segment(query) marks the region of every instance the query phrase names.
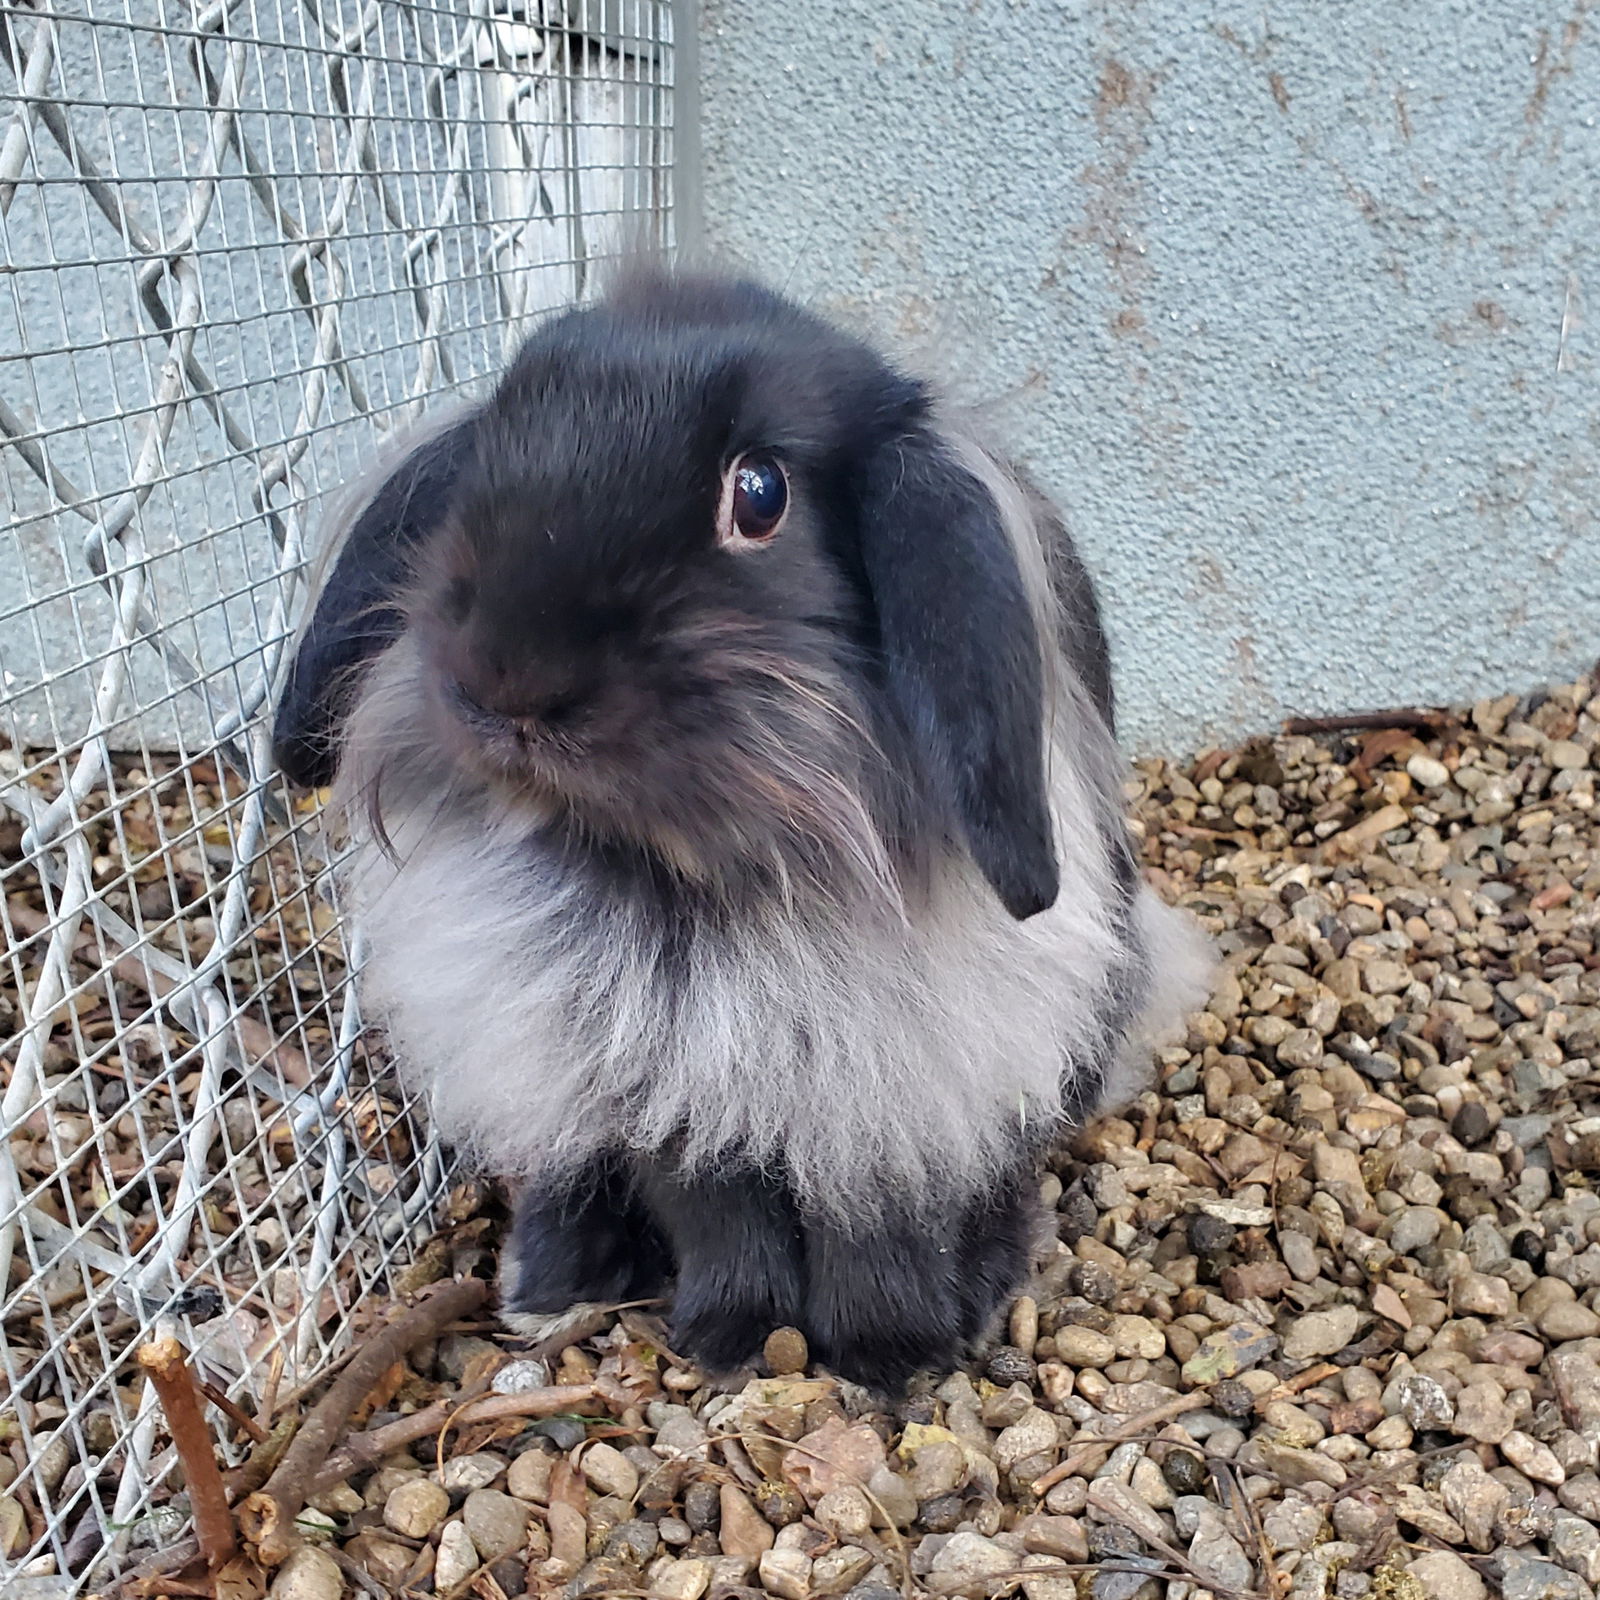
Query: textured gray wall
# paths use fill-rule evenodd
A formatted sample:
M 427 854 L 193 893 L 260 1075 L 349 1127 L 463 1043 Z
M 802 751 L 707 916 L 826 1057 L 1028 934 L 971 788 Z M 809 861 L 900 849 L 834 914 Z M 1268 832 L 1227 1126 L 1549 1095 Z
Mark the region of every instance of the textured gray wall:
M 1103 586 L 1114 634 L 1128 745 L 1181 747 L 1270 726 L 1279 716 L 1455 698 L 1578 674 L 1600 654 L 1600 403 L 1595 326 L 1600 309 L 1600 11 L 1591 0 L 1358 0 L 1132 0 L 1121 4 L 1008 0 L 701 0 L 706 237 L 821 306 L 891 338 L 970 396 L 996 402 L 997 424 L 1063 503 Z

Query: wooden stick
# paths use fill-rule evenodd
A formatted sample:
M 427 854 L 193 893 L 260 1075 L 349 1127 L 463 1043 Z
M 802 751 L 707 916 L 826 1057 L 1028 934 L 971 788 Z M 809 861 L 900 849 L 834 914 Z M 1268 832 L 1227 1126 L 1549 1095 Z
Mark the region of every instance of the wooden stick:
M 391 1321 L 362 1346 L 307 1417 L 267 1482 L 243 1501 L 239 1513 L 240 1526 L 258 1562 L 267 1568 L 282 1564 L 295 1546 L 294 1522 L 306 1503 L 311 1487 L 356 1407 L 387 1370 L 412 1348 L 436 1336 L 443 1325 L 476 1311 L 488 1298 L 489 1285 L 481 1279 L 465 1279 L 445 1285 Z
M 196 1384 L 177 1339 L 168 1336 L 140 1346 L 136 1361 L 154 1386 L 186 1479 L 200 1553 L 213 1574 L 232 1558 L 237 1548 L 237 1534 L 210 1433 L 205 1424 Z
M 341 1450 L 331 1456 L 310 1485 L 310 1494 L 322 1493 L 386 1455 L 446 1427 L 458 1427 L 515 1417 L 537 1417 L 577 1411 L 598 1398 L 592 1385 L 544 1387 L 518 1394 L 481 1396 L 463 1403 L 458 1396 L 437 1402 L 417 1412 L 352 1437 Z
M 1436 732 L 1449 725 L 1451 718 L 1443 709 L 1398 708 L 1386 710 L 1319 717 L 1298 717 L 1286 719 L 1283 724 L 1283 734 L 1292 736 L 1355 731 L 1393 729 Z
M 1197 1391 L 1182 1395 L 1129 1419 L 1107 1433 L 1085 1441 L 1064 1460 L 1032 1483 L 1031 1488 L 1035 1496 L 1041 1497 L 1054 1485 L 1076 1475 L 1092 1464 L 1100 1451 L 1113 1449 L 1116 1445 L 1187 1412 L 1204 1408 L 1211 1403 L 1208 1393 Z

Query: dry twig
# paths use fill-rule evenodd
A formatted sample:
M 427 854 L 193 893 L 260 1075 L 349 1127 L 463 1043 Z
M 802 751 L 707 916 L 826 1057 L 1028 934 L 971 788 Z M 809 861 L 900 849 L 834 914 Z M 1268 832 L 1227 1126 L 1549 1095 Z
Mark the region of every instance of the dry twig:
M 202 1414 L 199 1394 L 179 1341 L 169 1336 L 145 1344 L 137 1351 L 137 1362 L 156 1390 L 187 1483 L 199 1552 L 213 1574 L 229 1561 L 237 1549 L 237 1534 L 210 1432 Z
M 1031 1490 L 1035 1496 L 1042 1496 L 1054 1485 L 1092 1466 L 1101 1450 L 1108 1452 L 1117 1445 L 1190 1411 L 1205 1408 L 1210 1402 L 1210 1396 L 1201 1390 L 1187 1394 L 1175 1396 L 1173 1400 L 1132 1417 L 1109 1432 L 1085 1441 L 1064 1460 L 1032 1483 Z
M 309 1486 L 309 1493 L 322 1493 L 380 1458 L 440 1430 L 515 1417 L 538 1417 L 574 1412 L 597 1399 L 593 1385 L 546 1387 L 518 1394 L 486 1394 L 462 1404 L 460 1395 L 448 1397 L 413 1414 L 352 1437 L 341 1450 L 330 1456 Z
M 388 1368 L 409 1350 L 434 1337 L 447 1323 L 474 1311 L 486 1301 L 490 1287 L 481 1279 L 466 1279 L 446 1285 L 388 1323 L 361 1348 L 304 1421 L 275 1470 L 261 1489 L 251 1494 L 240 1506 L 240 1526 L 257 1559 L 265 1568 L 280 1565 L 294 1547 L 294 1521 L 305 1504 L 315 1480 L 357 1405 Z

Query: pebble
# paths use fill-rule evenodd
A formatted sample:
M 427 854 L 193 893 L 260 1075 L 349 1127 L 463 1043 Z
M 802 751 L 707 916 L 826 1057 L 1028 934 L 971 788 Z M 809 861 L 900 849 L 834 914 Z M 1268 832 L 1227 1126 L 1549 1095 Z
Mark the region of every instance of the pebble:
M 810 1592 L 810 1583 L 813 1565 L 810 1558 L 796 1550 L 772 1548 L 762 1552 L 758 1561 L 758 1574 L 763 1588 L 780 1600 L 805 1600 Z
M 1411 756 L 1406 765 L 1406 771 L 1415 782 L 1425 789 L 1441 789 L 1451 781 L 1448 768 L 1440 761 L 1423 753 L 1418 753 Z
M 273 1600 L 339 1600 L 344 1590 L 344 1575 L 332 1556 L 316 1545 L 303 1544 L 294 1550 L 277 1570 L 268 1592 Z
M 1475 1382 L 1462 1389 L 1455 1399 L 1453 1428 L 1456 1433 L 1488 1444 L 1500 1444 L 1513 1430 L 1517 1416 L 1506 1403 L 1504 1393 L 1489 1382 Z
M 859 1541 L 869 1535 L 872 1527 L 873 1508 L 865 1493 L 854 1485 L 843 1485 L 830 1490 L 818 1500 L 813 1513 L 819 1525 L 841 1542 Z
M 1448 1429 L 1454 1420 L 1454 1410 L 1448 1395 L 1438 1380 L 1414 1371 L 1402 1378 L 1399 1384 L 1399 1410 L 1409 1425 L 1418 1431 Z
M 700 1600 L 707 1590 L 711 1581 L 713 1570 L 710 1560 L 696 1558 L 668 1560 L 650 1579 L 648 1593 L 655 1600 Z
M 1304 1315 L 1294 1320 L 1284 1338 L 1283 1353 L 1286 1358 L 1297 1361 L 1307 1361 L 1334 1354 L 1354 1342 L 1361 1320 L 1359 1308 L 1353 1305 L 1338 1305 L 1324 1310 Z
M 1506 1435 L 1499 1447 L 1503 1457 L 1528 1477 L 1542 1483 L 1558 1486 L 1565 1482 L 1565 1471 L 1550 1448 L 1520 1430 L 1513 1430 Z
M 1065 1364 L 1079 1368 L 1102 1368 L 1115 1359 L 1117 1354 L 1116 1346 L 1108 1335 L 1085 1327 L 1068 1326 L 1058 1329 L 1055 1338 L 1057 1356 Z
M 485 1453 L 480 1453 L 451 1458 L 445 1462 L 439 1473 L 440 1482 L 447 1491 L 454 1493 L 469 1492 L 492 1485 L 506 1470 L 507 1464 L 501 1457 Z
M 462 1507 L 462 1520 L 483 1562 L 492 1562 L 521 1548 L 527 1536 L 529 1514 L 525 1505 L 511 1495 L 487 1488 L 471 1491 Z
M 1473 1566 L 1452 1551 L 1434 1549 L 1412 1559 L 1405 1570 L 1419 1583 L 1428 1600 L 1486 1600 L 1487 1586 Z
M 1535 1325 L 1540 1333 L 1553 1341 L 1562 1342 L 1600 1337 L 1600 1313 L 1575 1300 L 1555 1301 L 1545 1307 L 1535 1319 Z
M 580 1458 L 580 1467 L 585 1478 L 602 1494 L 612 1495 L 630 1501 L 639 1488 L 639 1471 L 621 1451 L 603 1441 L 596 1441 L 587 1447 Z
M 419 1539 L 426 1538 L 442 1523 L 450 1508 L 449 1495 L 441 1486 L 427 1478 L 415 1477 L 400 1483 L 388 1495 L 383 1506 L 383 1520 L 392 1531 L 405 1537 Z
M 1055 1451 L 1059 1436 L 1055 1418 L 1041 1408 L 1031 1407 L 1018 1421 L 1003 1429 L 993 1444 L 993 1458 L 1002 1471 L 1009 1471 L 1028 1458 Z
M 944 1576 L 966 1583 L 1007 1573 L 1019 1563 L 1011 1551 L 989 1539 L 973 1532 L 960 1532 L 950 1536 L 933 1558 L 930 1575 L 936 1577 Z
M 810 1593 L 820 1596 L 840 1595 L 850 1591 L 865 1578 L 875 1564 L 875 1557 L 867 1550 L 856 1545 L 844 1544 L 832 1550 L 823 1552 L 812 1563 Z M 898 1600 L 898 1591 L 889 1590 L 890 1600 Z
M 724 1554 L 754 1560 L 773 1546 L 775 1536 L 773 1528 L 757 1511 L 746 1494 L 734 1484 L 723 1484 L 720 1490 L 720 1542 Z
M 1522 1551 L 1507 1549 L 1498 1556 L 1501 1573 L 1499 1589 L 1502 1600 L 1594 1600 L 1594 1589 L 1578 1576 L 1553 1563 Z
M 548 1498 L 549 1486 L 555 1458 L 538 1449 L 523 1452 L 513 1459 L 507 1473 L 507 1489 L 514 1497 L 524 1500 L 542 1502 Z
M 468 1582 L 481 1564 L 471 1536 L 462 1522 L 451 1520 L 441 1529 L 435 1561 L 433 1579 L 436 1593 L 443 1593 Z

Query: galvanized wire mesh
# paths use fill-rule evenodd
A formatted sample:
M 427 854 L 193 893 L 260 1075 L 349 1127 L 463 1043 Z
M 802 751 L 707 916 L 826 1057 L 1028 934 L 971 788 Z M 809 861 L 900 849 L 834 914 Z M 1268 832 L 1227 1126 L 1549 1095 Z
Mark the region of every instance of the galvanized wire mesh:
M 5 266 L 0 295 L 0 475 L 9 527 L 0 540 L 0 910 L 7 942 L 0 1011 L 11 1040 L 0 1062 L 0 1291 L 6 1407 L 0 1419 L 0 1589 L 25 1578 L 67 1594 L 173 1534 L 184 1518 L 160 1413 L 130 1358 L 155 1330 L 178 1333 L 204 1380 L 264 1416 L 346 1346 L 354 1307 L 416 1254 L 448 1175 L 363 1029 L 348 977 L 353 964 L 311 804 L 292 798 L 271 773 L 265 715 L 303 590 L 315 505 L 369 459 L 380 436 L 497 369 L 532 315 L 584 293 L 593 264 L 622 245 L 672 243 L 673 49 L 668 0 L 66 0 L 1 8 L 0 214 Z M 213 1410 L 224 1448 L 234 1428 Z

